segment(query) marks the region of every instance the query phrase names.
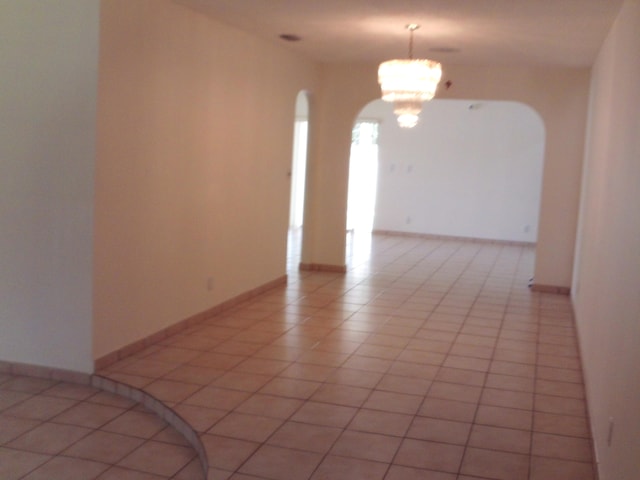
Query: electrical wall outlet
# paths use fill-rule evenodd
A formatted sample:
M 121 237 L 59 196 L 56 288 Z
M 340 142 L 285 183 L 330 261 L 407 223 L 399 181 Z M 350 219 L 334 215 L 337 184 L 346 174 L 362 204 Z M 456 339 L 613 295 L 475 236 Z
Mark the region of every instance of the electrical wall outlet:
M 211 276 L 209 276 L 206 281 L 206 288 L 208 291 L 212 291 L 214 287 L 214 278 Z

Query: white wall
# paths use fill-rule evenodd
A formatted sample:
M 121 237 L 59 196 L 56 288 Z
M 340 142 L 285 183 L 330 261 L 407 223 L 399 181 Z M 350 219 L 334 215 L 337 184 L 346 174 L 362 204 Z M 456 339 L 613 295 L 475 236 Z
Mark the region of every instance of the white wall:
M 98 55 L 99 0 L 60 0 L 45 2 L 38 0 L 0 0 L 0 215 L 0 360 L 27 363 L 87 372 L 92 370 L 91 329 L 93 186 Z
M 515 102 L 482 102 L 470 100 L 436 100 L 424 104 L 418 125 L 411 129 L 402 129 L 397 125 L 392 104 L 380 101 L 372 102 L 360 114 L 365 118 L 380 118 L 378 192 L 373 229 L 382 230 L 512 241 L 536 242 L 544 153 L 544 125 L 535 111 L 525 105 Z
M 96 173 L 94 352 L 96 359 L 174 323 L 286 274 L 286 251 L 291 167 L 296 96 L 302 90 L 316 88 L 317 67 L 275 43 L 271 43 L 221 24 L 170 0 L 112 0 L 102 3 L 98 138 Z
M 546 131 L 542 189 L 536 253 L 535 280 L 537 284 L 567 287 L 571 284 L 586 122 L 589 78 L 589 68 L 486 67 L 478 66 L 444 65 L 443 82 L 449 80 L 453 83 L 449 90 L 442 85 L 435 96 L 440 99 L 464 99 L 517 101 L 530 106 L 542 117 Z M 352 125 L 360 110 L 370 101 L 379 98 L 380 92 L 377 82 L 377 64 L 358 65 L 330 64 L 323 67 L 323 84 L 317 103 L 318 129 L 310 144 L 316 160 L 312 170 L 313 200 L 305 225 L 302 256 L 304 262 L 337 265 L 344 265 L 348 166 Z
M 91 267 L 93 215 L 93 179 L 95 152 L 95 127 L 98 57 L 99 0 L 59 0 L 52 2 L 33 0 L 1 0 L 0 5 L 0 180 L 0 333 L 0 360 L 26 363 L 87 372 L 93 368 L 91 353 Z
M 640 308 L 640 137 L 640 1 L 626 1 L 594 65 L 591 89 L 590 118 L 588 133 L 575 273 L 572 289 L 592 426 L 599 459 L 600 480 L 636 480 L 640 471 Z M 610 416 L 614 422 L 612 441 L 608 446 Z

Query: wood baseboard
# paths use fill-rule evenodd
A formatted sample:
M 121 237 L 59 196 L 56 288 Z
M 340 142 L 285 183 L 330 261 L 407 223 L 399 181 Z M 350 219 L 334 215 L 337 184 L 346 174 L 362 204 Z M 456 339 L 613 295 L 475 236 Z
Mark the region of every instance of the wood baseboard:
M 210 308 L 179 321 L 148 336 L 100 357 L 94 360 L 94 370 L 99 371 L 120 360 L 130 356 L 164 339 L 225 311 L 239 304 L 267 291 L 287 283 L 287 274 L 225 301 Z
M 316 264 L 318 263 L 299 263 L 299 270 L 302 271 L 328 272 L 341 273 L 346 273 L 347 269 L 346 265 Z

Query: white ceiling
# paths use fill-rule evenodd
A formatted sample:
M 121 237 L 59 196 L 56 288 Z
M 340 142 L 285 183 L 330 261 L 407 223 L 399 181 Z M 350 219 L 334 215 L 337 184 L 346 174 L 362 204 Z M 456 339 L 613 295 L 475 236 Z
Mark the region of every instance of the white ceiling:
M 223 22 L 275 42 L 281 42 L 289 48 L 322 62 L 379 62 L 390 58 L 407 57 L 409 33 L 403 28 L 409 23 L 419 23 L 421 27 L 415 34 L 414 57 L 431 58 L 446 63 L 496 65 L 590 66 L 621 5 L 623 0 L 174 0 Z M 300 42 L 290 43 L 279 39 L 279 34 L 295 34 L 303 38 Z

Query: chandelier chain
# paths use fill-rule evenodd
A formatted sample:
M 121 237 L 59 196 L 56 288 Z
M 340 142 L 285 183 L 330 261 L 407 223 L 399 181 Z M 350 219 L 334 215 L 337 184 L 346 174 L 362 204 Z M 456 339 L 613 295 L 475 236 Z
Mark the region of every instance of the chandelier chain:
M 410 32 L 409 45 L 409 55 L 408 57 L 411 61 L 413 58 L 413 41 L 414 31 L 419 28 L 419 24 L 410 24 L 406 25 L 406 27 L 409 31 Z

